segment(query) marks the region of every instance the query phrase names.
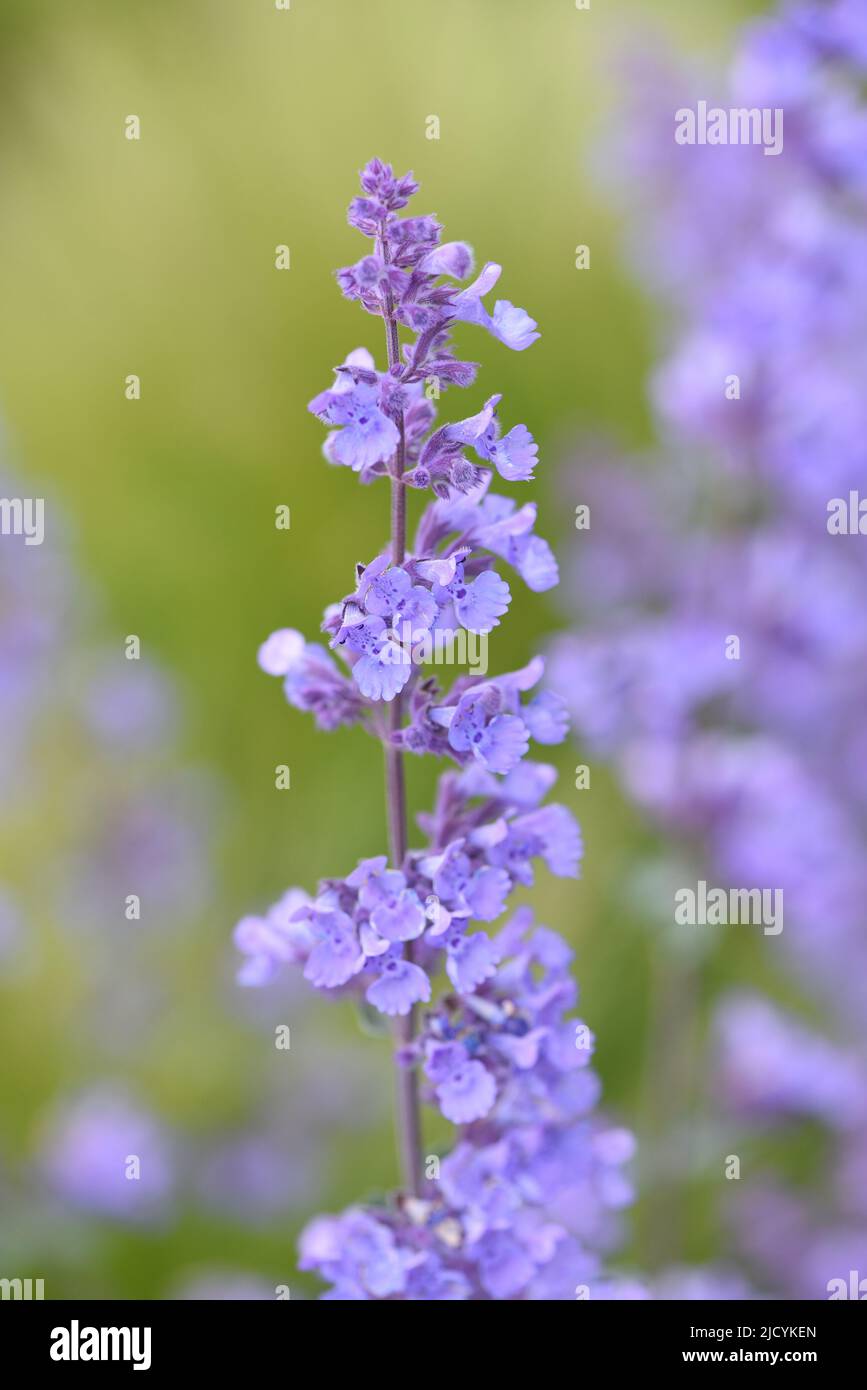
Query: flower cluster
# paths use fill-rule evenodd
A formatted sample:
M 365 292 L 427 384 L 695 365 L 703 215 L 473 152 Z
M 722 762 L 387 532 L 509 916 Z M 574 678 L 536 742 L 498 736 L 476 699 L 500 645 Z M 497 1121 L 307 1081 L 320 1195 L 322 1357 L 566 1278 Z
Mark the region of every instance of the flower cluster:
M 398 323 L 415 335 L 390 362 L 388 372 L 378 372 L 371 354 L 363 347 L 352 352 L 335 372 L 335 384 L 315 397 L 308 408 L 332 427 L 323 449 L 329 462 L 352 468 L 365 483 L 388 473 L 399 443 L 404 451 L 404 483 L 417 488 L 432 488 L 440 497 L 473 489 L 488 465 L 512 482 L 531 479 L 538 450 L 526 426 L 518 424 L 503 435 L 495 412 L 501 397 L 492 396 L 477 415 L 446 425 L 425 437 L 435 414 L 430 397 L 449 385 L 469 387 L 475 379 L 477 364 L 456 359 L 449 342 L 453 324 L 462 321 L 480 325 L 512 350 L 525 350 L 540 336 L 526 311 L 499 299 L 490 314 L 483 302 L 500 278 L 501 266 L 488 262 L 475 280 L 462 290 L 456 286 L 473 271 L 472 250 L 463 242 L 440 243 L 441 227 L 432 216 L 399 218 L 397 214 L 418 189 L 411 175 L 397 181 L 388 165 L 373 160 L 361 174 L 365 194 L 350 205 L 349 223 L 375 242 L 373 252 L 337 273 L 341 292 L 387 322 L 391 345 L 397 346 Z M 463 452 L 469 447 L 480 462 L 472 463 Z
M 263 916 L 245 916 L 235 930 L 236 945 L 247 958 L 240 977 L 243 984 L 266 984 L 285 962 L 301 965 L 306 979 L 317 988 L 342 991 L 365 1000 L 382 1014 L 403 1015 L 431 997 L 430 975 L 441 965 L 458 993 L 471 993 L 494 972 L 503 950 L 482 931 L 469 932 L 473 923 L 492 923 L 502 916 L 515 884 L 533 884 L 533 860 L 542 860 L 555 876 L 577 876 L 581 850 L 580 832 L 564 805 L 538 805 L 556 775 L 551 767 L 527 762 L 514 777 L 501 779 L 475 768 L 441 778 L 435 823 L 449 838 L 439 847 L 409 852 L 401 869 L 388 868 L 386 855 L 363 860 L 345 878 L 324 880 L 313 899 L 293 888 Z M 407 959 L 406 944 L 415 943 L 412 960 Z
M 867 967 L 864 767 L 867 754 L 867 623 L 863 600 L 866 553 L 858 522 L 844 535 L 839 515 L 867 491 L 864 315 L 867 310 L 867 222 L 863 85 L 867 33 L 861 0 L 828 0 L 828 4 L 794 3 L 748 30 L 731 73 L 731 105 L 783 108 L 786 152 L 769 161 L 753 146 L 676 146 L 671 138 L 671 92 L 680 75 L 643 73 L 620 167 L 630 169 L 630 189 L 649 179 L 642 228 L 642 265 L 656 268 L 681 317 L 677 340 L 650 385 L 667 451 L 660 465 L 582 470 L 579 496 L 592 508 L 593 528 L 582 538 L 574 582 L 583 629 L 559 644 L 551 669 L 584 742 L 614 758 L 629 795 L 699 852 L 700 872 L 727 884 L 775 886 L 786 898 L 786 929 L 780 940 L 800 984 L 823 1010 L 834 1041 L 822 1040 L 770 1003 L 738 996 L 721 1005 L 717 1030 L 719 1091 L 726 1105 L 753 1123 L 812 1116 L 837 1136 L 841 1170 L 864 1162 L 867 1059 L 860 1027 L 867 1004 Z M 842 1248 L 853 1269 L 867 1263 L 867 1210 L 850 1185 L 839 1190 L 840 1215 L 801 1213 L 795 1245 L 761 1208 L 792 1211 L 792 1194 L 773 1200 L 767 1190 L 749 1205 L 750 1250 L 769 1289 L 799 1297 L 824 1297 Z M 849 1241 L 825 1240 L 837 1222 L 849 1225 Z
M 488 477 L 479 480 L 466 496 L 430 503 L 420 522 L 413 552 L 400 564 L 393 564 L 387 551 L 357 568 L 355 590 L 327 611 L 321 627 L 348 670 L 342 672 L 328 651 L 289 628 L 272 633 L 259 650 L 259 664 L 266 673 L 283 677 L 286 699 L 295 707 L 313 713 L 318 725 L 326 730 L 362 719 L 366 701 L 389 702 L 402 692 L 428 658 L 464 633 L 488 636 L 506 612 L 512 596 L 508 585 L 492 566 L 495 555 L 509 563 L 532 590 L 540 592 L 557 584 L 558 570 L 548 543 L 534 533 L 536 507 L 531 503 L 519 508 L 509 499 L 490 494 Z M 526 678 L 533 685 L 541 674 L 541 664 L 533 665 L 532 676 L 517 672 L 503 687 L 502 700 Z
M 322 627 L 329 649 L 286 627 L 272 634 L 259 649 L 259 666 L 283 680 L 287 701 L 327 729 L 359 721 L 384 742 L 389 778 L 391 854 L 363 859 L 349 874 L 321 882 L 314 897 L 293 888 L 262 916 L 245 916 L 235 930 L 243 985 L 264 985 L 288 964 L 315 986 L 396 1020 L 396 1066 L 412 1088 L 461 1130 L 458 1142 L 437 1175 L 404 1171 L 404 1189 L 386 1204 L 314 1221 L 302 1239 L 302 1266 L 319 1271 L 334 1287 L 326 1297 L 361 1299 L 539 1298 L 573 1296 L 576 1284 L 592 1276 L 603 1290 L 598 1252 L 614 1235 L 610 1213 L 630 1199 L 618 1167 L 631 1155 L 631 1139 L 590 1117 L 599 1086 L 588 1066 L 593 1042 L 585 1026 L 565 1017 L 575 998 L 566 942 L 519 911 L 496 933 L 485 929 L 503 917 L 514 889 L 532 884 L 538 861 L 557 876 L 577 878 L 582 851 L 580 830 L 566 806 L 544 802 L 556 776 L 553 767 L 526 758 L 531 741 L 544 746 L 561 742 L 568 732 L 565 702 L 541 687 L 543 659 L 503 675 L 460 674 L 446 690 L 428 668 L 441 644 L 491 634 L 509 608 L 512 593 L 495 562 L 508 564 L 534 593 L 559 581 L 553 553 L 535 532 L 536 508 L 490 491 L 494 472 L 511 484 L 532 479 L 538 448 L 524 424 L 501 432 L 496 394 L 474 415 L 434 428 L 434 402 L 446 387 L 471 387 L 477 366 L 453 356 L 449 331 L 459 320 L 480 325 L 508 347 L 522 351 L 539 336 L 533 319 L 507 301 L 482 302 L 501 274 L 492 262 L 463 290 L 454 285 L 471 274 L 472 252 L 464 243 L 443 243 L 434 217 L 398 217 L 417 187 L 376 159 L 361 172 L 362 195 L 350 204 L 349 223 L 373 240 L 373 251 L 337 275 L 342 293 L 384 320 L 389 364 L 380 372 L 366 349 L 353 351 L 309 408 L 330 427 L 324 455 L 369 482 L 387 476 L 391 485 L 393 527 L 389 547 L 356 569 L 353 589 L 326 611 Z M 409 753 L 448 758 L 432 810 L 417 817 L 427 843 L 408 848 L 402 819 L 402 759 Z M 410 549 L 405 544 L 405 507 L 414 489 L 431 491 Z
M 633 1139 L 625 1130 L 608 1128 L 591 1116 L 600 1088 L 589 1068 L 593 1039 L 585 1025 L 563 1017 L 577 996 L 569 970 L 571 951 L 555 932 L 534 925 L 530 909 L 520 909 L 503 929 L 485 959 L 482 981 L 472 993 L 445 995 L 426 1019 L 414 1051 L 424 1059 L 425 1076 L 443 1114 L 462 1128 L 462 1136 L 423 1197 L 363 1208 L 314 1221 L 301 1239 L 302 1267 L 315 1269 L 334 1284 L 328 1297 L 346 1299 L 574 1299 L 581 1283 L 592 1298 L 614 1297 L 597 1255 L 616 1238 L 617 1212 L 632 1200 L 631 1186 L 621 1170 L 633 1154 Z

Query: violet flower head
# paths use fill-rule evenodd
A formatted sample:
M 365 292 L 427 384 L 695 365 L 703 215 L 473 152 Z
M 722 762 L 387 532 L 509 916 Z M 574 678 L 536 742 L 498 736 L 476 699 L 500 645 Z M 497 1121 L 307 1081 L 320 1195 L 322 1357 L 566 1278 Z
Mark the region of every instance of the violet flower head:
M 317 1271 L 331 1286 L 326 1299 L 450 1300 L 572 1297 L 576 1281 L 601 1276 L 600 1255 L 631 1192 L 621 1170 L 632 1143 L 591 1116 L 600 1090 L 589 1065 L 593 1037 L 568 1012 L 576 1000 L 567 944 L 523 909 L 501 925 L 516 887 L 531 884 L 540 861 L 553 875 L 577 879 L 582 851 L 581 833 L 568 807 L 544 802 L 556 775 L 553 768 L 526 759 L 531 743 L 553 746 L 567 737 L 565 701 L 541 687 L 545 663 L 537 655 L 523 669 L 498 675 L 469 671 L 445 683 L 438 668 L 456 664 L 444 654 L 494 634 L 509 610 L 513 591 L 498 567 L 507 564 L 534 593 L 553 587 L 559 574 L 550 546 L 535 533 L 536 506 L 491 493 L 494 474 L 519 485 L 533 479 L 538 450 L 526 425 L 499 422 L 499 394 L 436 428 L 434 400 L 450 387 L 472 388 L 477 364 L 456 359 L 449 336 L 456 321 L 476 323 L 505 345 L 522 352 L 539 337 L 534 320 L 506 300 L 484 305 L 502 270 L 490 261 L 464 290 L 456 286 L 472 274 L 473 254 L 464 242 L 444 242 L 435 217 L 401 215 L 419 186 L 375 159 L 361 173 L 361 193 L 349 206 L 349 225 L 371 240 L 365 255 L 337 273 L 342 294 L 385 323 L 386 363 L 381 370 L 365 347 L 351 351 L 309 409 L 329 427 L 324 456 L 369 483 L 386 477 L 391 491 L 392 535 L 377 555 L 356 565 L 348 590 L 323 616 L 325 648 L 288 626 L 271 634 L 258 650 L 261 669 L 283 680 L 286 699 L 325 729 L 361 722 L 385 749 L 389 852 L 363 859 L 344 876 L 323 879 L 312 896 L 293 888 L 263 914 L 244 917 L 235 929 L 243 985 L 265 985 L 285 969 L 298 969 L 312 986 L 393 1021 L 402 1187 L 379 1207 L 359 1207 L 311 1222 L 301 1237 L 301 1267 Z M 433 810 L 417 817 L 426 843 L 409 844 L 402 762 L 408 753 L 444 758 L 455 766 L 440 776 Z M 422 1173 L 420 1106 L 424 1101 L 459 1129 L 439 1178 Z M 407 545 L 406 500 L 420 490 L 432 494 Z

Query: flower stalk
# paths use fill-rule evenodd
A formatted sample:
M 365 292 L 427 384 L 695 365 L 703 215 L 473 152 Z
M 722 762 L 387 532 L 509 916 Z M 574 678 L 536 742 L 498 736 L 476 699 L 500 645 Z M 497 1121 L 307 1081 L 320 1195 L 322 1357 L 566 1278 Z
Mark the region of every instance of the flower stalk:
M 513 351 L 529 348 L 539 336 L 530 315 L 506 301 L 483 305 L 501 270 L 489 262 L 469 286 L 455 287 L 472 272 L 472 254 L 465 242 L 440 243 L 441 228 L 432 216 L 398 217 L 418 186 L 375 159 L 361 172 L 362 194 L 350 203 L 349 222 L 373 242 L 373 252 L 337 274 L 343 294 L 385 322 L 388 370 L 379 371 L 366 347 L 353 350 L 309 409 L 332 427 L 323 449 L 328 462 L 352 470 L 364 484 L 389 479 L 392 523 L 387 546 L 355 570 L 355 588 L 324 614 L 329 651 L 289 628 L 273 633 L 259 650 L 259 665 L 282 678 L 288 703 L 312 714 L 321 729 L 359 723 L 384 741 L 389 852 L 361 860 L 345 877 L 324 879 L 314 897 L 293 888 L 262 917 L 244 918 L 236 929 L 244 985 L 264 984 L 286 963 L 299 965 L 311 985 L 357 1001 L 394 1020 L 397 1135 L 403 1185 L 382 1204 L 312 1221 L 302 1239 L 301 1263 L 330 1281 L 334 1298 L 438 1300 L 565 1296 L 594 1265 L 583 1244 L 593 1223 L 580 1214 L 581 1239 L 545 1209 L 559 1198 L 577 1211 L 597 1191 L 622 1196 L 623 1186 L 602 1173 L 630 1156 L 629 1136 L 590 1133 L 586 1118 L 595 1098 L 590 1031 L 565 1016 L 575 999 L 568 946 L 522 907 L 492 937 L 485 928 L 503 916 L 514 888 L 531 883 L 538 862 L 561 877 L 577 877 L 582 850 L 579 828 L 567 807 L 543 802 L 556 776 L 553 767 L 526 759 L 530 744 L 557 744 L 566 736 L 565 704 L 550 692 L 534 693 L 545 668 L 541 658 L 504 675 L 459 674 L 445 689 L 439 672 L 421 666 L 417 649 L 437 650 L 432 637 L 487 636 L 508 610 L 512 592 L 494 565 L 503 560 L 537 593 L 558 583 L 554 554 L 535 530 L 536 507 L 492 492 L 494 473 L 514 484 L 532 480 L 538 447 L 524 424 L 502 434 L 494 395 L 474 415 L 433 428 L 435 407 L 425 386 L 471 387 L 477 367 L 454 356 L 449 331 L 458 320 L 476 324 Z M 409 848 L 404 763 L 407 753 L 449 759 L 432 811 L 416 818 L 427 845 Z M 434 1106 L 458 1129 L 455 1147 L 423 1175 L 421 1103 Z M 407 545 L 407 487 L 431 495 L 411 544 Z M 415 337 L 402 349 L 399 326 Z M 584 1138 L 570 1139 L 574 1125 L 585 1125 Z M 433 978 L 443 985 L 433 1004 Z
M 414 1041 L 416 1009 L 414 1004 L 405 1016 L 397 1016 L 394 1027 L 396 1048 L 395 1101 L 395 1127 L 403 1191 L 420 1197 L 423 1187 L 421 1122 L 417 1069 L 402 1059 Z M 393 740 L 398 736 L 402 723 L 402 695 L 400 691 L 389 704 L 388 735 L 385 747 L 387 817 L 391 860 L 394 870 L 401 871 L 407 851 L 407 818 L 405 772 L 402 751 Z M 403 566 L 406 550 L 406 490 L 404 482 L 405 422 L 402 408 L 396 421 L 399 437 L 391 466 L 391 522 L 390 545 L 393 566 Z M 399 340 L 391 293 L 385 295 L 385 318 L 388 367 L 393 372 L 399 370 Z M 412 963 L 412 942 L 406 944 L 406 957 Z M 383 246 L 384 263 L 388 260 L 387 247 Z

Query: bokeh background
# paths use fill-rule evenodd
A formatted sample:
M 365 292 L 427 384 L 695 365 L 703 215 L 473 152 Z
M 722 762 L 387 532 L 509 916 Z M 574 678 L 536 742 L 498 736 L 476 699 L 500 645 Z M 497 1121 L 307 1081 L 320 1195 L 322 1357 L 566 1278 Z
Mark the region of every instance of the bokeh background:
M 48 538 L 42 550 L 2 543 L 7 612 L 23 613 L 3 680 L 0 776 L 0 1274 L 45 1277 L 48 1297 L 172 1297 L 215 1279 L 312 1290 L 294 1271 L 294 1239 L 305 1217 L 393 1184 L 388 1048 L 360 1034 L 352 1011 L 289 986 L 249 999 L 234 987 L 230 932 L 237 917 L 383 846 L 380 750 L 355 731 L 319 736 L 255 667 L 255 646 L 278 625 L 316 632 L 323 607 L 348 588 L 352 564 L 378 549 L 387 524 L 383 491 L 362 489 L 321 460 L 322 427 L 305 409 L 347 351 L 362 343 L 381 355 L 376 323 L 339 298 L 331 273 L 361 253 L 343 214 L 360 166 L 375 153 L 419 176 L 419 205 L 504 268 L 503 293 L 538 318 L 544 337 L 527 355 L 485 347 L 477 397 L 499 390 L 540 441 L 540 528 L 565 556 L 577 542 L 563 480 L 570 439 L 597 432 L 635 450 L 651 441 L 644 383 L 662 325 L 623 256 L 623 220 L 593 170 L 625 94 L 616 51 L 644 28 L 714 66 L 726 60 L 741 22 L 764 7 L 744 0 L 623 0 L 578 13 L 570 0 L 296 1 L 283 13 L 269 0 L 78 0 L 0 0 L 0 240 L 2 492 L 46 497 Z M 575 749 L 560 750 L 564 792 L 581 819 L 588 846 L 581 885 L 542 882 L 533 901 L 576 946 L 584 1015 L 596 1032 L 607 1108 L 644 1137 L 659 1127 L 662 1104 L 688 1124 L 696 1078 L 658 1069 L 657 1030 L 677 1001 L 677 974 L 623 880 L 652 834 L 600 767 L 589 792 L 572 791 Z M 726 1246 L 712 1183 L 667 1169 L 657 1154 L 631 1218 L 624 1270 L 714 1259 Z M 491 652 L 498 670 L 525 659 L 564 619 L 554 599 L 520 592 Z M 95 1136 L 118 1124 L 139 1134 L 147 1171 L 132 1205 L 93 1159 Z M 714 967 L 713 983 L 762 976 L 761 946 L 740 938 Z M 411 768 L 411 793 L 420 806 L 431 786 L 426 768 Z M 134 682 L 123 648 L 130 633 L 142 640 Z M 574 270 L 575 244 L 592 246 L 592 271 Z M 274 765 L 291 765 L 291 791 L 274 790 Z M 291 1051 L 273 1047 L 275 1024 L 291 1025 Z M 291 271 L 274 269 L 275 246 L 291 246 Z M 127 374 L 141 376 L 141 400 L 124 399 Z M 141 920 L 126 920 L 124 900 L 141 894 Z M 127 115 L 140 116 L 141 140 L 123 138 Z M 291 507 L 291 530 L 274 529 L 277 505 Z M 428 115 L 440 117 L 440 140 L 424 138 Z

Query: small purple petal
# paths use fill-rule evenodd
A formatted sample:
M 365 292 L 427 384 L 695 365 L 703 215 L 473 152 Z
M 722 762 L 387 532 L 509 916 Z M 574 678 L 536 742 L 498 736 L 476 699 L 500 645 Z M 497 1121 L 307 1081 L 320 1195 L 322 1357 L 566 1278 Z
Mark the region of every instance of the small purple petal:
M 516 716 L 504 714 L 496 716 L 486 728 L 480 740 L 473 744 L 473 753 L 490 771 L 503 774 L 510 772 L 527 751 L 529 744 L 528 732 L 522 720 Z
M 431 996 L 431 986 L 428 977 L 421 968 L 410 962 L 391 958 L 386 964 L 382 976 L 367 989 L 366 997 L 371 1004 L 381 1012 L 388 1015 L 407 1015 L 415 1003 L 428 1001 Z
M 508 584 L 493 570 L 484 572 L 465 586 L 459 586 L 453 595 L 456 613 L 463 626 L 471 632 L 488 633 L 499 624 L 499 619 L 508 609 L 511 597 Z

